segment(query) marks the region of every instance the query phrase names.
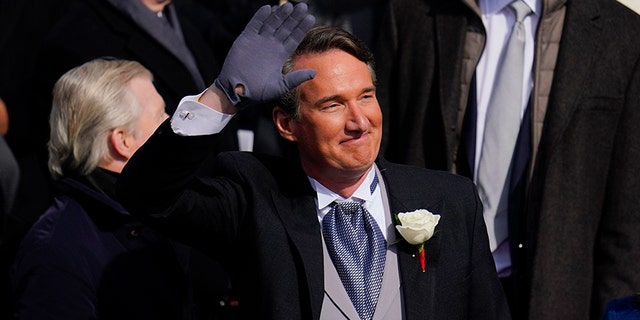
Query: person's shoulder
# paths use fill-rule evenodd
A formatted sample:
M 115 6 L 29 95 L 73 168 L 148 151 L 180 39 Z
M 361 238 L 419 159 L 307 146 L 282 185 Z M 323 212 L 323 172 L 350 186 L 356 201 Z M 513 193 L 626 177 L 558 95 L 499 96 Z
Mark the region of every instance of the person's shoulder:
M 611 26 L 637 26 L 640 22 L 640 3 L 634 0 L 595 0 L 593 1 L 584 1 L 570 2 L 566 5 L 575 7 L 572 11 L 582 12 L 583 13 L 592 11 L 606 19 Z M 622 32 L 633 32 L 637 29 L 632 29 L 630 30 L 619 30 Z
M 429 169 L 415 166 L 379 161 L 378 165 L 390 190 L 394 192 L 410 192 L 413 194 L 418 194 L 456 203 L 465 204 L 471 206 L 475 203 L 477 196 L 476 188 L 471 179 L 464 176 L 455 174 L 445 171 Z
M 218 164 L 227 165 L 242 166 L 240 167 L 248 166 L 252 166 L 261 163 L 260 157 L 256 156 L 253 152 L 243 151 L 224 151 L 216 154 L 216 161 Z
M 47 209 L 31 227 L 23 240 L 23 246 L 31 246 L 35 247 L 46 246 L 62 246 L 71 245 L 76 242 L 75 236 L 82 232 L 86 232 L 92 224 L 89 217 L 77 200 L 67 195 L 58 195 L 53 199 L 51 204 Z
M 429 203 L 446 203 L 447 210 L 446 214 L 452 219 L 461 221 L 468 219 L 473 220 L 476 214 L 476 209 L 479 204 L 479 200 L 475 186 L 471 179 L 464 176 L 451 173 L 446 171 L 429 169 L 415 166 L 391 163 L 379 160 L 378 165 L 383 175 L 388 192 L 401 199 L 415 201 Z
M 79 261 L 86 261 L 95 257 L 94 243 L 86 239 L 85 234 L 99 234 L 100 232 L 79 203 L 71 197 L 64 195 L 55 197 L 50 206 L 31 227 L 22 240 L 15 259 L 16 263 L 24 267 L 32 267 L 37 268 L 39 264 L 44 266 L 66 268 L 70 272 L 78 266 Z
M 266 154 L 244 151 L 226 151 L 218 154 L 216 158 L 216 165 L 214 170 L 219 170 L 218 174 L 231 171 L 236 171 L 241 175 L 246 175 L 255 176 L 268 174 L 277 177 L 286 176 L 298 171 L 296 168 L 300 168 L 299 162 L 296 158 L 292 158 Z
M 297 162 L 296 158 L 291 158 L 268 154 L 245 151 L 223 151 L 218 154 L 217 157 L 218 162 L 225 163 L 229 162 L 237 164 L 241 166 L 254 166 L 259 164 L 268 167 L 285 167 L 293 164 Z
M 432 184 L 438 184 L 457 185 L 461 186 L 473 184 L 471 180 L 467 177 L 442 170 L 437 170 L 429 169 L 412 165 L 400 164 L 387 161 L 381 158 L 378 162 L 381 171 L 386 171 L 391 176 L 410 181 L 415 180 L 424 182 L 428 182 Z
M 228 151 L 219 153 L 216 158 L 216 163 L 211 173 L 215 176 L 223 176 L 260 189 L 277 189 L 283 192 L 289 192 L 296 193 L 300 191 L 295 189 L 308 185 L 308 179 L 302 168 L 299 158 L 295 157 L 289 157 L 251 152 L 241 151 Z

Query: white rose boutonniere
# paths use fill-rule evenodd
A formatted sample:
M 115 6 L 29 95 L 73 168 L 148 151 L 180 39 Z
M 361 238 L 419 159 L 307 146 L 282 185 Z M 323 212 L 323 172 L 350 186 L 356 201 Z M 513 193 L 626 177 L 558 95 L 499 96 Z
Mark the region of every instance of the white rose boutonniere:
M 417 246 L 422 270 L 425 273 L 426 267 L 424 244 L 428 240 L 434 235 L 435 228 L 440 219 L 440 215 L 434 214 L 425 209 L 420 209 L 412 212 L 403 212 L 396 215 L 399 225 L 396 225 L 396 228 L 403 238 L 409 243 Z

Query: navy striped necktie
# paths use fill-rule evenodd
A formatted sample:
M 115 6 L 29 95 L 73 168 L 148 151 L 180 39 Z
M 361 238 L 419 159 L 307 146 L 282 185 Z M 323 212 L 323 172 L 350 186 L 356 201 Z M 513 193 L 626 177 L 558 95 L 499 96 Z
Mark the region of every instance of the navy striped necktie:
M 335 266 L 346 291 L 361 319 L 372 319 L 380 291 L 383 275 L 387 245 L 383 235 L 375 220 L 364 207 L 362 201 L 346 201 L 339 203 L 333 202 L 331 211 L 323 218 L 323 234 L 329 254 Z M 370 188 L 371 194 L 376 188 L 379 180 L 376 174 Z

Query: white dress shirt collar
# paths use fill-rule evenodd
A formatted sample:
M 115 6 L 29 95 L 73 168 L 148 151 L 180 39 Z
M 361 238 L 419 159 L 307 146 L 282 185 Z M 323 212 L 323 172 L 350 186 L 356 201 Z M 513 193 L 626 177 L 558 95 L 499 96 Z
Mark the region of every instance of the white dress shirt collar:
M 350 198 L 346 199 L 334 192 L 330 190 L 313 178 L 309 177 L 312 186 L 317 193 L 317 202 L 318 210 L 321 211 L 329 206 L 333 201 L 339 202 L 356 199 L 364 200 L 366 202 L 372 202 L 373 196 L 369 188 L 375 176 L 375 169 L 372 167 L 367 174 L 366 178 Z
M 495 14 L 502 10 L 514 0 L 479 0 L 479 6 L 483 15 L 490 15 Z M 524 2 L 531 8 L 533 14 L 539 16 L 542 8 L 542 1 L 536 0 L 521 0 Z

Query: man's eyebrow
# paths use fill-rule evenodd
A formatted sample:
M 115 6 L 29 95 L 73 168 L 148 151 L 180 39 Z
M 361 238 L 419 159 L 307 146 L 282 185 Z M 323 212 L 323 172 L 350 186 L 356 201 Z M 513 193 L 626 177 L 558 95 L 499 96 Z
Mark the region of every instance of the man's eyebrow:
M 319 105 L 329 101 L 331 101 L 335 100 L 341 96 L 339 95 L 332 95 L 320 99 L 318 100 L 313 104 L 318 105 Z M 376 87 L 375 86 L 371 86 L 369 87 L 363 88 L 360 94 L 375 92 L 376 91 Z
M 329 96 L 322 98 L 318 100 L 313 104 L 317 105 L 320 105 L 326 102 L 335 100 L 340 96 L 338 95 L 332 95 L 330 96 Z
M 367 93 L 374 92 L 376 91 L 376 87 L 375 86 L 371 86 L 371 87 L 364 88 L 362 92 L 363 93 Z

